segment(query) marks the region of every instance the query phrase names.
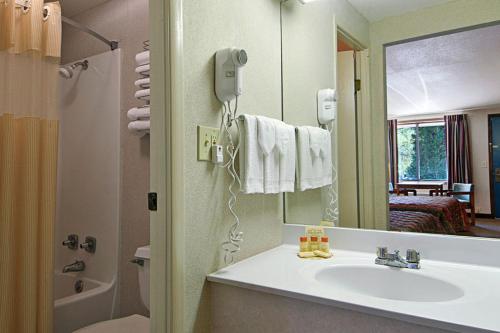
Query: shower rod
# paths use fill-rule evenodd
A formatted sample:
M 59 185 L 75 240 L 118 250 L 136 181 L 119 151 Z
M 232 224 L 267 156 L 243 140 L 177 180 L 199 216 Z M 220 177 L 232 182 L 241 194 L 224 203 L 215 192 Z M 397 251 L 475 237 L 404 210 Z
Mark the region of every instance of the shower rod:
M 113 50 L 117 49 L 119 44 L 118 41 L 109 40 L 104 37 L 98 33 L 92 30 L 84 25 L 64 16 L 61 17 L 62 22 L 67 24 L 77 29 L 89 34 L 94 37 L 98 39 L 106 44 Z
M 118 49 L 118 41 L 109 40 L 93 30 L 82 24 L 64 16 L 61 17 L 62 22 L 74 27 L 75 28 L 89 34 L 94 37 L 98 39 L 106 44 L 113 50 Z M 16 5 L 22 8 L 26 11 L 30 10 L 32 3 L 31 5 L 32 0 L 15 0 Z M 44 5 L 43 12 L 44 20 L 50 14 L 49 9 Z M 0 2 L 5 2 L 3 1 L 0 0 Z

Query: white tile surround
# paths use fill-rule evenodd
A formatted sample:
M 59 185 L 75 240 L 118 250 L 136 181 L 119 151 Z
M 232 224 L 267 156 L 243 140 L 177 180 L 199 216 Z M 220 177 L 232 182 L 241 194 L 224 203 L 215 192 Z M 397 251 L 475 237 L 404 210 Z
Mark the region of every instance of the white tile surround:
M 229 332 L 236 329 L 240 332 L 300 332 L 308 329 L 315 332 L 343 333 L 350 332 L 362 333 L 397 332 L 439 333 L 444 332 L 500 332 L 500 319 L 491 311 L 500 300 L 495 291 L 489 294 L 482 290 L 482 294 L 491 295 L 487 303 L 475 303 L 474 297 L 463 304 L 459 301 L 453 309 L 444 303 L 415 304 L 415 314 L 409 305 L 386 306 L 382 304 L 365 302 L 362 297 L 357 301 L 347 296 L 343 299 L 329 298 L 330 291 L 315 289 L 299 278 L 300 261 L 293 259 L 298 237 L 304 234 L 304 226 L 284 225 L 283 230 L 283 246 L 263 253 L 210 275 L 213 325 L 213 332 Z M 500 253 L 500 241 L 476 238 L 335 228 L 327 228 L 326 230 L 338 259 L 344 257 L 358 256 L 365 259 L 374 257 L 376 246 L 387 246 L 390 250 L 399 249 L 403 252 L 408 248 L 415 248 L 421 252 L 424 265 L 440 267 L 440 262 L 451 267 L 462 267 L 464 274 L 456 273 L 448 274 L 450 282 L 454 279 L 465 281 L 470 278 L 477 282 L 483 272 L 489 275 L 492 290 L 500 289 L 500 280 L 491 277 L 499 273 L 500 259 L 494 253 Z M 281 330 L 277 330 L 280 326 L 275 323 L 282 322 Z M 489 310 L 480 312 L 481 306 Z

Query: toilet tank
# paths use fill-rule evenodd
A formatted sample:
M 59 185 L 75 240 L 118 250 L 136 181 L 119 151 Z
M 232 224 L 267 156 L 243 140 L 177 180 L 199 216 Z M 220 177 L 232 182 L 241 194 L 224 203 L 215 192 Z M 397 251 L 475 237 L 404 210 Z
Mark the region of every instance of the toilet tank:
M 146 246 L 140 247 L 136 250 L 135 256 L 138 262 L 143 264 L 137 265 L 138 269 L 138 278 L 139 282 L 140 294 L 142 301 L 148 310 L 150 309 L 150 305 L 149 300 L 150 296 L 149 292 L 150 288 L 150 245 Z

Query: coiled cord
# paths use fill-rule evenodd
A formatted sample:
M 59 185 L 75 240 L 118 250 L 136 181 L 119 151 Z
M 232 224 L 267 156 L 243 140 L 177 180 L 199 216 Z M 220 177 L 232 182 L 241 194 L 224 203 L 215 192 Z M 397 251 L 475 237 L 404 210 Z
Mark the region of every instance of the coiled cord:
M 223 104 L 223 113 L 221 119 L 220 130 L 224 133 L 227 140 L 226 152 L 230 159 L 224 164 L 221 167 L 226 169 L 231 178 L 230 184 L 228 188 L 229 196 L 227 206 L 231 215 L 234 219 L 234 223 L 229 230 L 227 241 L 223 242 L 222 246 L 225 252 L 224 257 L 224 261 L 227 266 L 233 263 L 235 254 L 240 250 L 240 244 L 243 240 L 243 232 L 239 231 L 240 223 L 238 215 L 236 214 L 235 207 L 237 201 L 237 197 L 241 189 L 241 181 L 236 171 L 235 166 L 236 157 L 240 147 L 239 142 L 235 145 L 230 129 L 235 122 L 238 137 L 240 133 L 240 127 L 236 116 L 238 108 L 238 97 L 236 97 L 235 108 L 233 111 L 229 102 Z
M 337 178 L 337 171 L 334 163 L 332 160 L 332 182 L 328 188 L 327 192 L 329 199 L 329 203 L 325 210 L 325 216 L 327 220 L 333 222 L 334 226 L 338 226 L 338 215 L 339 217 L 338 208 L 338 193 L 336 188 Z M 334 127 L 333 122 L 331 124 L 331 129 L 327 124 L 326 127 L 332 136 Z

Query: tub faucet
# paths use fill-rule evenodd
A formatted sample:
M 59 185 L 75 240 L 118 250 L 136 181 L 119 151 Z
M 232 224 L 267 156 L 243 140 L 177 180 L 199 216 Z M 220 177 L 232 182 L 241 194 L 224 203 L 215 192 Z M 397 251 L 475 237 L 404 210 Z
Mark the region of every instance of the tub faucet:
M 387 247 L 377 247 L 377 257 L 375 260 L 375 264 L 401 268 L 420 269 L 420 254 L 416 250 L 412 249 L 407 250 L 406 259 L 402 258 L 399 254 L 399 251 L 397 250 L 393 253 L 388 253 Z
M 62 271 L 63 273 L 72 272 L 80 272 L 85 270 L 85 264 L 83 261 L 77 260 L 74 263 L 64 266 Z

